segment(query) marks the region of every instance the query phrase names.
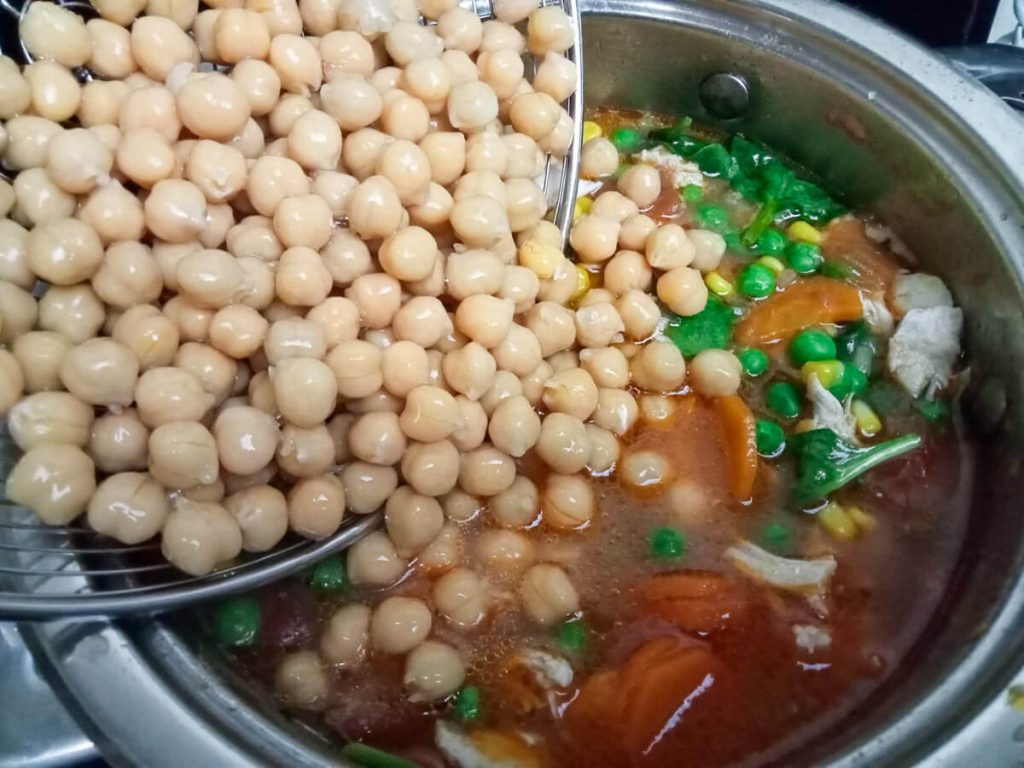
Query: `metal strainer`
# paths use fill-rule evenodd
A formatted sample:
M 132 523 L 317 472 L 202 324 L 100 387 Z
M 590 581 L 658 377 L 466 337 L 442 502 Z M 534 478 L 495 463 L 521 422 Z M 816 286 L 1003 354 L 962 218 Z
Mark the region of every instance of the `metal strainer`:
M 350 518 L 333 536 L 318 542 L 291 536 L 270 552 L 257 555 L 205 577 L 189 577 L 163 560 L 157 540 L 131 547 L 99 534 L 85 526 L 47 527 L 31 511 L 13 504 L 3 497 L 0 483 L 0 619 L 41 620 L 65 616 L 90 616 L 161 612 L 257 588 L 305 568 L 328 555 L 342 551 L 379 526 L 381 513 Z M 543 177 L 539 180 L 556 224 L 567 239 L 575 202 L 582 128 L 582 71 L 579 11 L 576 0 L 543 0 L 540 5 L 560 5 L 575 22 L 575 38 L 572 48 L 564 54 L 577 65 L 577 87 L 565 106 L 575 123 L 575 135 L 571 149 L 563 160 L 549 159 Z M 21 20 L 32 1 L 0 0 L 0 32 L 9 30 Z M 0 421 L 0 480 L 6 478 L 20 454 Z M 7 34 L 4 53 L 24 63 L 31 60 L 28 50 L 15 34 Z M 494 16 L 491 0 L 462 0 L 461 4 L 485 20 Z M 58 4 L 90 17 L 96 15 L 90 4 L 81 0 L 57 0 Z M 84 68 L 77 73 L 82 81 L 93 79 L 93 74 Z

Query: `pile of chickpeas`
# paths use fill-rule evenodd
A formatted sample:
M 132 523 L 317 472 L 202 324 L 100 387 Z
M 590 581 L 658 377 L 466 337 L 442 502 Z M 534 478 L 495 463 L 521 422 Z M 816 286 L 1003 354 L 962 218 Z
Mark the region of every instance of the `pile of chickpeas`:
M 352 546 L 346 562 L 352 583 L 386 588 L 415 567 L 437 578 L 430 601 L 390 596 L 376 607 L 346 605 L 331 620 L 320 651 L 295 654 L 280 668 L 281 695 L 296 706 L 315 706 L 325 695 L 324 665 L 355 665 L 368 653 L 408 654 L 406 681 L 415 700 L 442 699 L 461 683 L 464 665 L 456 649 L 429 639 L 432 614 L 468 630 L 487 613 L 484 581 L 464 564 L 459 525 L 482 513 L 494 524 L 478 542 L 480 562 L 519 573 L 522 608 L 537 622 L 548 625 L 579 609 L 576 593 L 564 568 L 533 560 L 523 529 L 537 521 L 566 533 L 585 528 L 598 510 L 587 475 L 612 471 L 620 455 L 617 438 L 634 427 L 641 392 L 672 393 L 684 387 L 688 369 L 676 346 L 657 338 L 662 302 L 680 315 L 698 313 L 708 297 L 699 272 L 715 268 L 725 247 L 719 236 L 657 223 L 642 212 L 661 194 L 658 170 L 637 164 L 609 183 L 571 233 L 578 264 L 567 258 L 537 181 L 549 156 L 568 152 L 576 130 L 563 105 L 576 84 L 571 21 L 561 9 L 525 0 L 496 0 L 496 19 L 486 21 L 446 0 L 204 0 L 93 0 L 96 19 L 36 0 L 21 21 L 21 37 L 35 60 L 25 68 L 0 56 L 0 156 L 13 181 L 0 183 L 0 413 L 22 455 L 6 479 L 6 496 L 56 526 L 84 517 L 94 530 L 131 546 L 160 535 L 165 558 L 189 575 L 207 574 L 245 552 L 267 552 L 289 532 L 317 539 L 334 534 L 346 516 L 384 511 L 385 527 Z M 689 384 L 709 394 L 736 391 L 740 367 L 727 352 L 691 361 Z M 581 150 L 584 177 L 611 180 L 621 161 L 614 145 L 598 137 Z M 551 470 L 542 488 L 518 471 L 518 459 L 532 450 Z M 524 55 L 538 63 L 529 82 Z

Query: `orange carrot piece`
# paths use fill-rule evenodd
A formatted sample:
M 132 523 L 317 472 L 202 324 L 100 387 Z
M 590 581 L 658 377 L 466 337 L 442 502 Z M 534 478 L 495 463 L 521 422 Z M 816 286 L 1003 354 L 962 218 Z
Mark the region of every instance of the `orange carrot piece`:
M 817 325 L 856 321 L 863 317 L 863 309 L 859 289 L 843 281 L 822 277 L 813 277 L 796 281 L 784 291 L 776 294 L 753 307 L 736 327 L 736 338 L 742 345 L 758 345 L 787 340 L 803 329 Z
M 690 570 L 656 576 L 647 582 L 640 590 L 639 598 L 643 612 L 669 622 L 688 632 L 706 633 L 722 627 L 729 621 L 735 621 L 746 610 L 746 600 L 739 590 L 722 576 L 712 572 Z
M 867 236 L 863 222 L 853 218 L 844 218 L 833 221 L 825 231 L 825 238 L 822 244 L 822 252 L 826 259 L 833 260 L 853 267 L 858 273 L 852 281 L 858 286 L 872 293 L 885 294 L 889 289 L 898 270 L 898 265 L 895 259 Z
M 739 395 L 731 395 L 715 398 L 714 402 L 726 448 L 726 458 L 729 474 L 732 496 L 738 501 L 747 501 L 752 497 L 758 469 L 758 457 L 756 445 L 755 419 L 750 409 Z

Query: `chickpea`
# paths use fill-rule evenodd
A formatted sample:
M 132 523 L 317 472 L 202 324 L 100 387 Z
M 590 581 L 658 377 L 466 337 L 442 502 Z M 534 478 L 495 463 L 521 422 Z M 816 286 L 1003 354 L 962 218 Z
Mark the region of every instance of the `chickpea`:
M 78 447 L 65 444 L 40 444 L 25 452 L 11 470 L 6 480 L 6 496 L 11 502 L 31 508 L 46 525 L 67 525 L 83 512 L 96 487 L 93 461 Z
M 520 572 L 533 564 L 533 545 L 527 537 L 517 531 L 494 529 L 488 529 L 481 534 L 476 543 L 476 556 L 488 571 L 497 571 L 503 574 Z M 534 518 L 539 510 L 539 505 L 533 507 Z
M 355 461 L 346 465 L 339 476 L 343 484 L 348 509 L 357 514 L 369 514 L 382 507 L 387 499 L 396 490 L 398 481 L 397 472 L 391 467 L 371 464 Z
M 145 371 L 152 368 L 171 364 L 179 345 L 179 331 L 176 325 L 153 306 L 141 305 L 126 310 L 114 325 L 111 335 L 114 340 L 128 348 L 138 360 L 140 370 Z
M 548 564 L 538 564 L 531 566 L 524 576 L 520 590 L 526 611 L 533 620 L 543 625 L 550 625 L 576 612 L 579 608 L 578 596 L 565 571 L 556 566 Z
M 142 71 L 151 79 L 163 82 L 174 67 L 181 63 L 196 65 L 199 59 L 198 48 L 190 36 L 171 19 L 158 16 L 143 16 L 133 22 L 131 28 L 131 38 L 132 54 Z
M 536 301 L 540 286 L 539 280 L 535 272 L 525 267 L 514 265 L 505 266 L 503 281 L 497 292 L 499 298 L 513 301 L 515 314 L 521 314 L 526 312 L 533 306 Z
M 540 404 L 543 393 L 544 384 L 555 372 L 553 368 L 548 362 L 545 361 L 540 363 L 537 367 L 521 380 L 523 395 L 535 408 Z
M 484 506 L 481 500 L 459 489 L 454 489 L 444 495 L 441 501 L 444 514 L 447 520 L 459 523 L 468 522 L 476 518 L 483 511 Z
M 352 339 L 340 343 L 327 354 L 326 361 L 335 375 L 339 394 L 346 398 L 360 398 L 371 394 L 381 388 L 383 383 L 381 350 L 362 340 Z M 403 429 L 409 437 L 413 436 L 403 424 Z
M 471 400 L 478 400 L 492 385 L 496 369 L 496 362 L 492 355 L 482 346 L 474 341 L 445 354 L 443 366 L 445 380 L 452 389 L 464 395 Z
M 460 394 L 456 399 L 459 416 L 459 426 L 451 433 L 451 440 L 458 450 L 465 452 L 475 449 L 483 443 L 488 425 L 487 414 L 481 404 Z
M 401 429 L 411 439 L 427 443 L 445 440 L 459 425 L 458 409 L 454 397 L 444 390 L 433 386 L 417 386 L 408 393 L 404 409 L 400 418 Z
M 638 417 L 638 405 L 630 392 L 624 390 L 603 388 L 599 390 L 597 407 L 593 415 L 593 422 L 619 436 L 626 434 L 635 423 Z
M 94 230 L 105 245 L 117 241 L 133 241 L 131 245 L 137 245 L 137 241 L 142 238 L 145 232 L 145 226 L 143 205 L 136 196 L 124 188 L 119 182 L 111 180 L 91 193 L 79 210 L 79 218 Z
M 64 191 L 73 194 L 84 194 L 109 181 L 109 176 L 113 163 L 113 155 L 92 131 L 84 128 L 69 129 L 55 136 L 49 141 L 46 170 L 51 180 Z
M 264 216 L 272 216 L 280 202 L 289 197 L 309 194 L 310 183 L 308 178 L 300 165 L 293 160 L 283 157 L 264 156 L 257 159 L 250 169 L 246 185 L 246 190 L 249 200 L 257 211 Z
M 643 340 L 649 338 L 656 330 L 661 319 L 661 311 L 656 301 L 648 294 L 638 289 L 630 289 L 619 298 L 615 305 L 617 311 L 624 324 L 626 337 L 635 340 Z
M 417 493 L 430 497 L 438 497 L 451 492 L 457 483 L 460 469 L 459 453 L 453 444 L 446 439 L 433 442 L 413 443 L 409 446 L 401 460 L 402 475 Z
M 429 363 L 426 351 L 416 343 L 409 341 L 398 341 L 383 351 L 381 368 L 384 388 L 397 397 L 405 397 L 414 387 L 427 384 Z
M 120 106 L 130 93 L 128 86 L 121 80 L 106 81 L 102 80 L 94 80 L 88 82 L 82 87 L 77 116 L 81 125 L 86 128 L 93 128 L 103 125 L 117 125 L 119 121 Z
M 663 270 L 669 270 L 688 266 L 693 260 L 695 253 L 695 246 L 690 240 L 683 228 L 675 224 L 665 224 L 651 232 L 648 236 L 645 245 L 646 258 L 652 268 Z
M 424 601 L 416 598 L 404 597 L 388 597 L 374 611 L 370 624 L 370 639 L 375 651 L 390 654 L 399 654 L 406 653 L 423 643 L 429 634 L 432 624 L 431 611 Z
M 18 30 L 21 39 L 34 58 L 53 60 L 66 67 L 71 68 L 84 65 L 89 59 L 92 52 L 92 42 L 82 17 L 70 10 L 49 2 L 41 2 L 36 6 L 30 5 L 21 19 Z
M 203 341 L 207 339 L 210 325 L 215 312 L 210 309 L 193 304 L 182 296 L 175 296 L 166 302 L 163 309 L 164 314 L 177 326 L 181 338 L 188 341 Z
M 442 37 L 446 50 L 455 50 L 470 54 L 476 51 L 480 46 L 483 32 L 481 21 L 475 13 L 464 8 L 456 6 L 448 10 L 438 18 L 437 33 Z
M 255 309 L 242 305 L 233 305 L 220 309 L 212 319 L 209 332 L 211 345 L 219 351 L 237 360 L 247 358 L 262 347 L 267 334 L 268 322 Z
M 117 242 L 108 247 L 98 269 L 92 278 L 92 286 L 99 297 L 109 305 L 122 309 L 128 309 L 136 305 L 150 304 L 158 299 L 163 289 L 163 280 L 159 265 L 147 247 L 137 242 Z
M 598 405 L 598 389 L 591 376 L 584 368 L 573 367 L 554 374 L 544 385 L 542 400 L 549 412 L 561 412 L 574 416 L 582 421 L 588 418 Z
M 412 60 L 401 73 L 400 88 L 425 103 L 432 114 L 436 114 L 444 110 L 452 84 L 452 73 L 439 58 L 425 57 Z
M 302 33 L 303 21 L 301 13 L 295 0 L 270 0 L 266 2 L 259 0 L 246 0 L 246 7 L 260 12 L 266 22 L 272 38 L 282 34 L 298 35 Z
M 284 247 L 291 248 L 300 246 L 314 250 L 321 248 L 328 242 L 332 229 L 333 217 L 326 201 L 314 194 L 290 197 L 281 201 L 275 210 L 273 218 L 274 230 Z M 317 256 L 317 262 L 326 278 L 329 286 L 330 275 Z
M 302 478 L 294 485 L 288 494 L 288 516 L 290 528 L 300 535 L 308 538 L 321 539 L 334 533 L 341 524 L 345 509 L 345 497 L 342 482 L 332 475 Z
M 330 273 L 317 252 L 308 246 L 299 245 L 289 248 L 282 255 L 277 267 L 275 282 L 277 296 L 289 305 L 299 307 L 312 307 L 318 305 L 327 298 L 333 283 Z M 327 214 L 326 207 L 323 212 Z
M 384 107 L 382 96 L 374 87 L 361 76 L 343 74 L 328 82 L 320 89 L 321 108 L 337 121 L 342 130 L 346 132 L 356 131 L 372 124 L 381 117 Z M 351 167 L 346 159 L 346 165 L 352 173 Z
M 450 646 L 440 642 L 428 640 L 412 650 L 407 657 L 403 682 L 409 693 L 409 700 L 414 703 L 438 701 L 448 697 L 462 686 L 465 679 L 465 665 L 458 651 Z
M 144 205 L 146 225 L 155 236 L 168 242 L 177 243 L 184 243 L 192 240 L 204 230 L 207 220 L 207 203 L 202 191 L 193 183 L 179 179 L 166 179 L 155 183 Z
M 555 102 L 561 103 L 568 99 L 576 89 L 577 75 L 577 68 L 576 64 L 559 53 L 553 52 L 548 52 L 538 67 L 533 79 L 534 88 L 552 97 Z
M 467 630 L 479 625 L 486 617 L 488 606 L 486 585 L 473 571 L 463 568 L 458 568 L 442 576 L 435 584 L 432 591 L 432 596 L 436 609 L 447 621 L 459 630 Z
M 477 81 L 468 81 L 453 85 L 448 98 L 448 118 L 454 128 L 468 134 L 478 132 L 498 117 L 498 100 L 493 90 L 487 84 Z
M 553 474 L 548 477 L 542 502 L 544 522 L 560 531 L 579 531 L 588 526 L 596 511 L 596 502 L 593 490 L 589 479 L 576 475 L 565 475 Z
M 19 224 L 9 219 L 0 219 L 0 280 L 11 284 L 23 290 L 31 290 L 36 282 L 36 278 L 28 264 L 26 249 L 28 235 L 28 231 Z M 19 174 L 18 179 L 34 172 L 26 171 Z M 41 175 L 45 178 L 45 172 L 40 171 Z M 62 194 L 59 190 L 55 190 L 58 194 Z M 56 218 L 65 218 L 63 215 Z M 71 197 L 73 206 L 74 198 Z
M 489 20 L 483 23 L 483 38 L 481 42 L 481 51 L 490 51 L 504 49 L 511 49 L 520 54 L 526 53 L 526 42 L 521 33 L 514 26 L 495 20 Z
M 624 388 L 629 384 L 629 368 L 627 360 L 620 350 L 612 347 L 604 348 L 590 348 L 582 350 L 579 355 L 581 366 L 589 373 L 595 384 L 599 387 Z
M 409 564 L 400 558 L 387 534 L 380 530 L 376 530 L 351 546 L 345 559 L 348 566 L 348 580 L 355 585 L 364 584 L 377 587 L 390 586 L 399 580 Z
M 199 421 L 214 403 L 214 396 L 205 391 L 202 380 L 195 374 L 179 368 L 167 367 L 156 367 L 146 371 L 140 376 L 135 389 L 135 398 L 140 420 L 150 428 L 177 422 Z
M 31 90 L 32 96 L 32 109 L 34 113 L 43 118 L 57 122 L 66 121 L 77 112 L 81 101 L 81 89 L 76 79 L 66 67 L 52 61 L 37 61 L 28 65 L 22 73 Z
M 220 12 L 214 25 L 214 44 L 219 58 L 228 64 L 237 64 L 246 59 L 265 59 L 270 49 L 270 34 L 263 16 L 256 12 L 239 8 L 227 8 Z
M 521 133 L 510 133 L 502 136 L 502 141 L 507 150 L 508 160 L 506 169 L 503 177 L 507 179 L 516 178 L 534 178 L 542 174 L 545 163 L 544 154 L 532 138 Z M 556 247 L 562 248 L 560 233 Z
M 617 295 L 621 295 L 631 290 L 649 292 L 652 282 L 652 270 L 644 257 L 640 253 L 630 250 L 620 250 L 607 262 L 603 274 L 605 288 Z
M 229 141 L 241 132 L 252 113 L 252 109 L 244 92 L 229 76 L 212 72 L 188 80 L 177 93 L 178 114 L 184 126 L 201 139 L 212 139 L 216 141 Z
M 616 302 L 616 297 L 614 293 L 604 288 L 590 288 L 577 302 L 577 307 L 580 308 L 597 304 L 610 304 L 614 305 Z
M 515 463 L 511 457 L 487 444 L 462 454 L 459 475 L 459 485 L 464 491 L 473 495 L 486 497 L 493 496 L 505 490 L 513 484 L 516 474 Z
M 402 210 L 401 203 L 394 185 L 383 176 L 371 176 L 357 186 L 352 192 L 349 203 L 349 223 L 352 231 L 364 239 L 384 238 L 396 232 L 402 226 Z
M 724 239 L 720 234 L 707 230 L 693 229 L 686 232 L 695 249 L 692 262 L 689 266 L 704 273 L 717 269 L 725 252 L 726 247 Z
M 322 326 L 308 319 L 291 318 L 277 321 L 270 327 L 263 347 L 268 360 L 272 364 L 276 364 L 285 359 L 302 357 L 307 358 L 322 359 L 326 353 L 327 346 L 325 334 Z
M 119 414 L 108 414 L 96 419 L 93 424 L 87 452 L 100 470 L 107 473 L 112 473 L 145 469 L 147 465 L 149 431 L 139 419 L 135 411 L 128 409 Z
M 65 355 L 60 368 L 61 381 L 70 392 L 80 399 L 93 405 L 126 406 L 132 403 L 139 369 L 138 362 L 131 350 L 110 338 L 94 338 L 74 347 Z
M 260 117 L 268 115 L 277 103 L 281 93 L 281 80 L 275 69 L 264 61 L 249 59 L 236 63 L 232 70 L 231 77 L 249 102 L 251 117 Z M 259 135 L 261 139 L 257 154 L 263 154 L 262 130 Z
M 4 166 L 13 170 L 18 171 L 46 165 L 48 145 L 52 138 L 64 130 L 58 123 L 35 115 L 17 115 L 9 120 L 5 126 L 8 136 L 7 146 L 4 155 Z
M 335 464 L 336 448 L 333 436 L 327 426 L 321 425 L 310 428 L 301 428 L 291 424 L 286 424 L 282 432 L 276 455 L 277 464 L 281 470 L 296 478 L 311 477 L 329 472 Z
M 703 310 L 706 305 L 708 296 L 708 290 L 702 279 L 701 274 L 695 269 L 687 267 L 680 267 L 666 272 L 658 279 L 657 286 L 658 298 L 675 313 L 684 316 L 694 315 Z
M 189 29 L 193 24 L 198 13 L 199 4 L 198 0 L 148 0 L 146 10 L 147 15 L 165 17 L 170 19 L 183 29 Z
M 169 422 L 156 427 L 149 436 L 148 445 L 150 474 L 165 486 L 171 488 L 187 488 L 216 482 L 219 476 L 219 466 L 216 442 L 208 430 L 200 424 L 193 422 Z
M 307 170 L 332 169 L 338 165 L 342 148 L 342 134 L 337 122 L 329 115 L 316 109 L 305 112 L 297 119 L 288 134 L 288 155 Z
M 217 445 L 220 462 L 223 468 L 236 474 L 245 475 L 257 472 L 269 463 L 273 458 L 280 439 L 280 431 L 276 422 L 272 417 L 256 408 L 248 406 L 238 406 L 222 411 L 213 423 L 213 432 Z
M 530 13 L 527 32 L 529 52 L 537 56 L 542 56 L 551 51 L 563 53 L 573 46 L 574 30 L 572 22 L 564 10 L 556 6 L 538 8 Z
M 494 4 L 494 12 L 497 19 L 506 24 L 513 25 L 518 23 L 527 19 L 532 11 L 536 9 L 538 3 L 534 0 L 497 0 Z
M 399 282 L 391 276 L 380 273 L 370 273 L 356 278 L 345 292 L 346 296 L 357 306 L 362 323 L 366 328 L 379 330 L 388 327 L 392 322 L 401 305 L 401 287 Z
M 567 308 L 556 303 L 544 301 L 537 304 L 527 311 L 525 319 L 526 327 L 538 338 L 543 357 L 548 357 L 555 353 L 568 348 L 572 346 L 576 339 L 576 320 L 573 312 Z
M 488 132 L 480 132 L 472 135 L 465 141 L 465 171 L 472 173 L 492 173 L 500 177 L 505 175 L 508 167 L 509 159 L 509 150 L 502 138 L 496 134 Z
M 320 42 L 320 51 L 325 79 L 329 83 L 345 75 L 351 75 L 366 78 L 374 73 L 374 53 L 371 44 L 362 36 L 355 32 L 347 30 L 332 30 L 323 35 Z
M 366 657 L 366 651 L 369 644 L 370 622 L 371 609 L 359 603 L 350 603 L 341 607 L 332 615 L 320 640 L 320 652 L 326 661 L 341 669 L 358 666 Z
M 63 388 L 59 375 L 59 370 L 65 356 L 72 346 L 71 341 L 57 332 L 46 331 L 32 331 L 19 336 L 13 342 L 10 352 L 0 355 L 0 359 L 7 359 L 7 364 L 1 367 L 5 370 L 5 380 L 12 384 L 20 380 L 25 391 L 33 393 L 49 390 L 58 390 Z M 17 376 L 11 366 L 12 358 L 17 364 Z M 13 402 L 6 407 L 0 406 L 0 413 L 5 412 Z M 0 403 L 6 398 L 0 397 Z M 12 392 L 13 388 L 4 391 Z
M 432 542 L 439 534 L 444 522 L 444 515 L 440 503 L 431 497 L 417 493 L 408 486 L 402 486 L 391 495 L 385 506 L 385 526 L 399 554 L 406 557 L 415 555 Z
M 358 180 L 352 176 L 332 170 L 318 170 L 314 176 L 312 191 L 323 199 L 328 205 L 334 218 L 347 218 L 351 193 L 358 184 Z
M 169 142 L 175 142 L 180 136 L 182 125 L 177 110 L 175 95 L 167 88 L 154 85 L 132 91 L 122 100 L 118 113 L 118 126 L 124 134 L 138 128 L 151 128 L 156 130 Z
M 246 162 L 242 152 L 233 147 L 208 140 L 201 140 L 192 148 L 185 166 L 185 177 L 199 188 L 210 203 L 217 203 L 230 200 L 244 188 L 247 174 Z
M 447 234 L 449 218 L 454 206 L 454 201 L 448 190 L 438 184 L 432 182 L 429 186 L 426 200 L 422 204 L 410 206 L 408 210 L 410 220 L 414 225 L 421 226 L 437 235 L 441 233 Z M 444 260 L 439 258 L 439 262 Z
M 298 651 L 287 656 L 280 664 L 275 674 L 275 691 L 286 706 L 300 709 L 313 710 L 321 709 L 329 693 L 328 683 L 321 660 L 314 651 Z
M 28 265 L 37 276 L 55 285 L 67 286 L 87 280 L 97 271 L 103 257 L 102 245 L 94 230 L 76 219 L 60 219 L 36 227 L 29 233 L 25 246 Z
M 117 169 L 132 181 L 144 188 L 149 188 L 158 182 L 168 178 L 174 170 L 174 154 L 166 138 L 156 130 L 150 127 L 139 127 L 125 131 L 115 154 Z
M 316 338 L 323 338 L 324 352 L 317 356 L 323 356 L 327 349 L 331 349 L 344 341 L 356 339 L 359 329 L 359 320 L 358 309 L 354 303 L 347 298 L 339 297 L 329 297 L 308 312 L 305 318 L 320 327 L 321 332 Z
M 455 315 L 455 325 L 458 330 L 474 341 L 486 348 L 495 347 L 506 337 L 512 325 L 514 307 L 513 302 L 484 294 L 476 294 L 466 298 L 460 303 Z
M 698 394 L 713 397 L 732 395 L 738 391 L 742 372 L 742 367 L 737 357 L 730 351 L 719 349 L 707 349 L 697 354 L 689 364 L 689 380 L 692 387 Z
M 586 347 L 605 347 L 622 340 L 625 327 L 623 321 L 615 307 L 608 303 L 597 303 L 578 309 L 575 314 L 576 331 L 576 338 L 580 345 Z
M 589 445 L 585 429 L 581 420 L 568 414 L 560 413 L 549 413 L 542 419 L 540 436 L 535 446 L 536 453 L 545 463 L 555 471 L 564 474 L 570 474 L 580 471 L 585 467 L 589 452 Z
M 621 481 L 639 491 L 659 493 L 664 490 L 663 486 L 669 482 L 672 473 L 670 464 L 665 457 L 655 451 L 635 451 L 626 455 L 619 468 Z
M 320 54 L 307 39 L 291 34 L 272 35 L 267 60 L 280 76 L 283 90 L 305 96 L 320 90 L 323 74 Z
M 17 64 L 10 57 L 2 56 L 0 60 L 0 118 L 8 120 L 30 108 L 32 96 L 30 87 L 23 77 Z
M 132 545 L 147 541 L 161 531 L 169 511 L 168 501 L 163 488 L 145 473 L 125 472 L 110 476 L 99 485 L 88 505 L 87 518 L 90 526 L 97 532 L 111 537 L 122 543 Z
M 665 341 L 653 341 L 643 346 L 640 351 L 630 362 L 632 380 L 638 387 L 653 392 L 673 392 L 681 386 L 685 377 L 686 365 L 681 354 L 675 345 Z
M 351 284 L 355 279 L 372 271 L 373 265 L 369 250 L 363 241 L 346 230 L 336 230 L 332 235 L 328 243 L 320 252 L 325 266 L 331 274 L 336 285 L 345 286 Z
M 540 510 L 539 493 L 534 483 L 524 476 L 519 475 L 509 488 L 489 499 L 488 507 L 493 518 L 502 526 L 512 528 L 531 528 L 536 521 Z
M 288 420 L 301 427 L 311 427 L 325 422 L 334 410 L 338 393 L 338 383 L 334 371 L 324 362 L 308 358 L 289 358 L 279 362 L 272 375 L 276 403 L 282 415 Z
M 400 21 L 395 22 L 384 36 L 384 44 L 386 52 L 395 64 L 402 67 L 409 65 L 414 59 L 427 58 L 439 55 L 444 46 L 443 42 L 433 28 L 422 26 L 415 21 Z
M 446 262 L 446 275 L 448 292 L 452 297 L 461 300 L 477 294 L 493 295 L 501 288 L 506 268 L 499 258 L 490 251 L 478 250 L 470 250 L 459 253 L 451 253 Z
M 603 428 L 593 424 L 586 424 L 586 432 L 590 447 L 586 467 L 592 474 L 600 476 L 605 474 L 614 468 L 619 457 L 620 449 L 618 441 L 613 433 Z
M 582 261 L 589 263 L 598 263 L 606 261 L 612 257 L 616 250 L 620 226 L 615 220 L 593 214 L 589 214 L 582 217 L 574 224 L 570 234 L 570 243 Z
M 406 281 L 422 280 L 431 273 L 438 257 L 438 249 L 434 237 L 428 232 L 420 227 L 410 226 L 400 230 L 385 239 L 379 249 L 378 258 L 384 271 L 396 279 Z
M 38 317 L 41 327 L 47 330 L 61 330 L 65 324 L 71 325 L 73 321 L 74 300 L 69 297 L 60 299 L 60 310 L 53 310 L 49 313 L 44 312 L 47 306 L 55 303 L 46 299 L 52 293 L 61 289 L 49 288 L 38 306 L 30 293 L 9 282 L 0 281 L 0 342 L 11 343 L 18 337 L 32 329 Z M 97 300 L 100 318 L 96 325 L 97 330 L 102 323 L 103 307 Z M 92 329 L 91 335 L 95 335 L 96 329 Z
M 7 416 L 7 425 L 11 437 L 20 449 L 27 451 L 46 443 L 60 443 L 83 447 L 89 439 L 89 431 L 92 426 L 92 408 L 77 397 L 66 392 L 37 392 L 26 397 L 10 407 Z M 1 357 L 10 360 L 8 352 Z

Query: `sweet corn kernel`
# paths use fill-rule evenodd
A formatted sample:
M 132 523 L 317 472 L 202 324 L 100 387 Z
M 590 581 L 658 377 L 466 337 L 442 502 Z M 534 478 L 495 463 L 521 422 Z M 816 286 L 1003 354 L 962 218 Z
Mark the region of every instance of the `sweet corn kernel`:
M 578 197 L 575 202 L 573 218 L 574 222 L 591 211 L 593 204 L 593 199 L 588 197 Z
M 597 123 L 590 121 L 585 121 L 583 124 L 583 131 L 582 138 L 584 144 L 594 138 L 602 136 L 603 132 L 601 128 Z
M 721 297 L 725 297 L 734 293 L 734 288 L 732 284 L 717 271 L 713 271 L 706 274 L 704 278 L 705 284 L 711 292 Z
M 591 275 L 583 265 L 576 264 L 575 268 L 577 275 L 577 285 L 575 290 L 570 299 L 571 302 L 579 301 L 591 289 Z
M 821 232 L 805 221 L 796 221 L 787 228 L 787 233 L 794 239 L 813 244 L 818 245 L 824 240 L 823 236 Z
M 546 243 L 530 240 L 519 246 L 518 253 L 519 263 L 535 272 L 542 279 L 550 279 L 564 258 L 563 253 L 556 247 Z
M 797 422 L 794 429 L 795 433 L 802 433 L 814 430 L 816 426 L 813 419 L 804 419 Z
M 835 538 L 843 540 L 850 540 L 856 538 L 859 534 L 859 530 L 855 521 L 843 507 L 834 502 L 829 502 L 817 515 L 818 522 Z
M 855 505 L 849 505 L 844 507 L 845 511 L 852 519 L 860 530 L 864 532 L 869 532 L 876 527 L 877 521 L 874 516 L 867 513 L 860 507 Z
M 876 413 L 866 402 L 859 400 L 854 400 L 851 405 L 851 411 L 855 418 L 858 430 L 866 437 L 871 437 L 878 434 L 881 430 L 883 425 L 880 419 Z
M 782 261 L 775 257 L 771 256 L 765 256 L 757 259 L 755 263 L 759 264 L 771 270 L 776 275 L 781 274 L 786 268 Z
M 805 363 L 801 369 L 801 376 L 806 386 L 809 381 L 811 374 L 816 375 L 820 384 L 826 388 L 832 387 L 839 381 L 842 376 L 843 370 L 843 364 L 835 360 L 827 361 L 814 361 Z

